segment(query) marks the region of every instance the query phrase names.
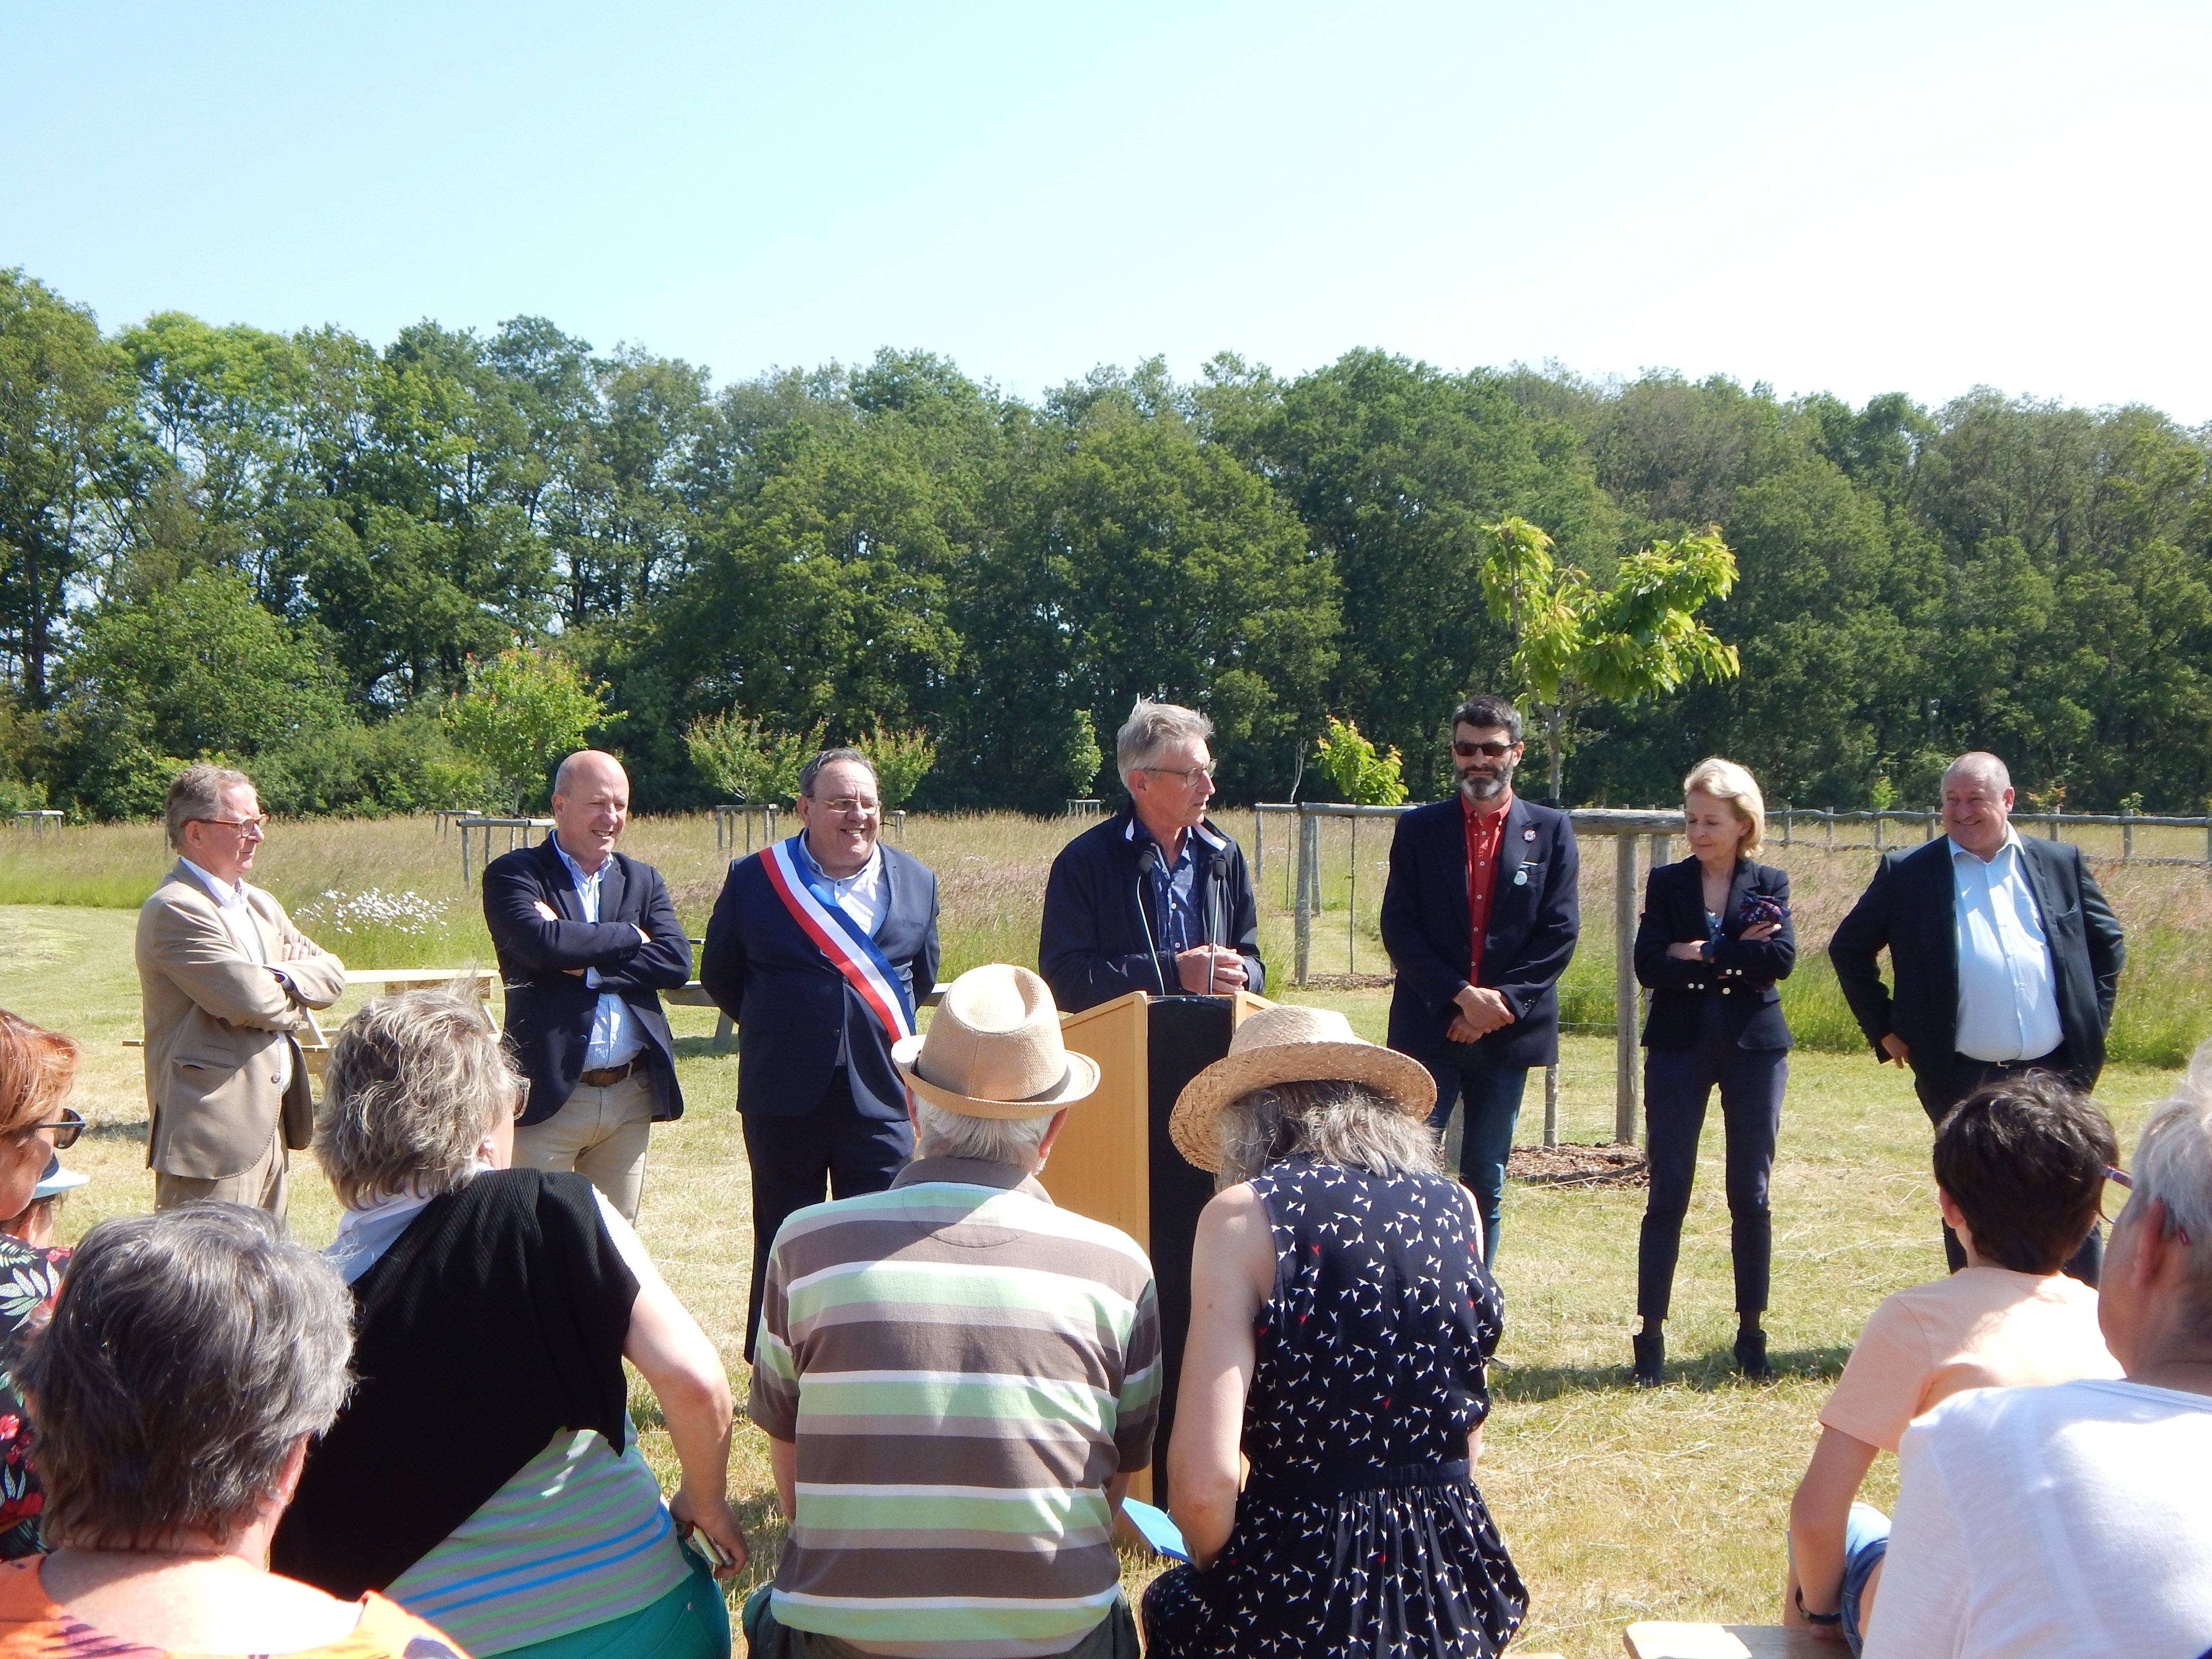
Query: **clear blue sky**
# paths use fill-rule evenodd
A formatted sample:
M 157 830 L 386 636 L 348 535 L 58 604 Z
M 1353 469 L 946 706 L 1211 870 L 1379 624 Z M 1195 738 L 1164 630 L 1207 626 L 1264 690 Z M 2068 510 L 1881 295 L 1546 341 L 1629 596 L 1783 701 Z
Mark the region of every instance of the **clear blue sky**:
M 2212 142 L 2212 5 L 2110 0 L 2092 3 L 1452 3 L 775 4 L 143 4 L 0 0 L 0 265 L 19 264 L 117 326 L 165 307 L 277 329 L 335 322 L 381 343 L 417 317 L 485 329 L 538 313 L 605 350 L 622 340 L 711 366 L 720 380 L 919 346 L 1027 396 L 1105 363 L 1163 353 L 1180 377 L 1222 349 L 1294 373 L 1370 344 L 1454 368 L 1551 359 L 1593 375 L 1663 367 L 1860 398 L 1892 388 L 1938 402 L 1977 384 L 2092 404 L 2148 401 L 2193 424 L 2212 417 L 2206 161 Z

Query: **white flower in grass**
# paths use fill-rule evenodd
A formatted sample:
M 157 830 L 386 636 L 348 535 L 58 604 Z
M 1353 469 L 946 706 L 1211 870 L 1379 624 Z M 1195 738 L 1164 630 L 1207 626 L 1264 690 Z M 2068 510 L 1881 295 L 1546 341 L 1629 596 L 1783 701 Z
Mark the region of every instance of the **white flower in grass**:
M 410 890 L 394 894 L 374 889 L 349 895 L 331 889 L 301 913 L 301 918 L 328 932 L 346 935 L 380 929 L 409 937 L 423 937 L 445 927 L 450 902 L 426 897 Z

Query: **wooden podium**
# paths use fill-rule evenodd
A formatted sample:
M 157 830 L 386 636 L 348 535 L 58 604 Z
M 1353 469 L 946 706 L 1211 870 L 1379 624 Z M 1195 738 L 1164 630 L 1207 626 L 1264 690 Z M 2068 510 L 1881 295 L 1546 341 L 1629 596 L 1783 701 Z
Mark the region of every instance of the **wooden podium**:
M 1253 1012 L 1273 1006 L 1268 1000 L 1239 989 L 1226 995 L 1154 998 L 1136 991 L 1064 1019 L 1065 1045 L 1097 1061 L 1102 1079 L 1093 1098 L 1071 1109 L 1040 1180 L 1057 1205 L 1118 1228 L 1135 1239 L 1152 1259 L 1162 1323 L 1163 1397 L 1153 1469 L 1132 1481 L 1134 1496 L 1164 1502 L 1164 1462 L 1189 1316 L 1191 1249 L 1198 1214 L 1213 1191 L 1213 1177 L 1182 1159 L 1166 1129 L 1175 1101 L 1191 1077 L 1225 1054 L 1233 1029 Z

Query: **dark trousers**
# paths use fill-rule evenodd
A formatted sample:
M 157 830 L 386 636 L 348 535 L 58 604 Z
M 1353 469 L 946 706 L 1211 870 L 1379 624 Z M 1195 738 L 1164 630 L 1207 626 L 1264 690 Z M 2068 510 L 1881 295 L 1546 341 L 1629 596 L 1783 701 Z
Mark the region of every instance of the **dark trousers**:
M 1428 1121 L 1441 1134 L 1448 1126 L 1455 1103 L 1464 1102 L 1459 1177 L 1473 1191 L 1483 1224 L 1485 1262 L 1495 1263 L 1500 1239 L 1500 1221 L 1504 1176 L 1529 1068 L 1474 1064 L 1460 1066 L 1431 1065 L 1428 1068 L 1437 1083 L 1437 1098 Z
M 1735 1304 L 1741 1319 L 1756 1318 L 1768 1305 L 1771 1238 L 1769 1183 L 1787 1074 L 1787 1049 L 1744 1049 L 1728 1037 L 1718 998 L 1709 998 L 1698 1047 L 1680 1052 L 1647 1051 L 1645 1074 L 1647 1142 L 1650 1187 L 1638 1243 L 1638 1313 L 1655 1322 L 1668 1316 L 1682 1227 L 1694 1182 L 1697 1152 L 1711 1091 L 1719 1089 L 1725 1134 L 1725 1191 L 1730 1215 Z
M 2075 1071 L 2063 1042 L 2059 1048 L 2035 1060 L 2016 1062 L 1988 1062 L 1955 1054 L 1947 1074 L 1933 1079 L 1915 1070 L 1915 1091 L 1932 1124 L 1938 1127 L 1954 1107 L 1987 1084 L 2019 1078 L 2032 1071 L 2056 1072 L 2085 1091 L 2091 1083 Z M 2100 1283 L 2102 1255 L 2101 1228 L 2094 1224 L 2078 1250 L 2063 1264 L 2063 1272 L 2094 1288 Z M 1942 1228 L 1948 1270 L 1955 1273 L 1967 1266 L 1965 1252 L 1948 1223 Z
M 793 1116 L 744 1115 L 744 1131 L 752 1188 L 754 1253 L 744 1355 L 751 1362 L 763 1304 L 768 1258 L 775 1234 L 790 1214 L 812 1204 L 885 1190 L 913 1154 L 912 1126 L 906 1118 L 887 1121 L 863 1117 L 855 1107 L 846 1068 L 834 1070 L 830 1085 L 811 1111 Z

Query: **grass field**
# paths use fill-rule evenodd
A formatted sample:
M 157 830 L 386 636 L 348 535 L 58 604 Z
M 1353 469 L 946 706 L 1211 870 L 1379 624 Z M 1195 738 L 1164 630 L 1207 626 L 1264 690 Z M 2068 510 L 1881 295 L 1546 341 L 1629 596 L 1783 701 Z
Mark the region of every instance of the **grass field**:
M 1506 1295 L 1507 1333 L 1492 1381 L 1496 1408 L 1478 1479 L 1534 1598 L 1522 1647 L 1595 1657 L 1619 1653 L 1620 1627 L 1638 1617 L 1771 1620 L 1778 1604 L 1785 1504 L 1814 1438 L 1816 1413 L 1860 1326 L 1882 1295 L 1941 1272 L 1923 1119 L 1905 1077 L 1850 1049 L 1796 1054 L 1774 1186 L 1776 1257 L 1770 1336 L 1784 1380 L 1763 1389 L 1730 1380 L 1727 1350 L 1732 1332 L 1717 1127 L 1707 1138 L 1668 1338 L 1679 1381 L 1650 1393 L 1626 1386 L 1639 1192 L 1533 1188 L 1510 1192 L 1498 1276 Z M 0 1006 L 75 1034 L 87 1047 L 79 1103 L 94 1126 L 69 1160 L 94 1177 L 64 1212 L 70 1237 L 101 1216 L 150 1206 L 138 1054 L 120 1045 L 139 1030 L 130 908 L 167 864 L 152 830 L 76 830 L 9 843 L 0 894 Z M 671 1282 L 722 1349 L 743 1398 L 740 1328 L 750 1244 L 733 1058 L 711 1053 L 712 1012 L 674 1009 L 687 1116 L 656 1130 L 641 1230 Z M 448 904 L 444 922 L 427 936 L 380 930 L 325 940 L 360 966 L 488 960 L 488 943 L 460 886 L 453 841 L 417 823 L 277 827 L 261 876 L 297 910 L 324 890 L 413 891 Z M 1033 960 L 1035 918 L 1047 866 L 1071 826 L 996 817 L 912 823 L 905 842 L 944 879 L 947 973 L 985 959 Z M 2136 950 L 2120 1010 L 2158 1010 L 2169 1052 L 2199 1032 L 2203 875 L 2128 868 L 2105 877 Z M 664 869 L 688 926 L 699 932 L 720 879 L 711 823 L 696 819 L 639 823 L 625 848 Z M 1563 1139 L 1603 1140 L 1612 1126 L 1612 1039 L 1571 1037 L 1563 1060 Z M 1864 878 L 1869 856 L 1790 848 L 1801 928 L 1817 943 Z M 734 1478 L 757 1550 L 748 1583 L 772 1569 L 780 1536 L 762 1438 L 742 1425 Z M 2170 1081 L 2168 1070 L 2118 1063 L 2100 1091 L 2126 1141 Z M 336 1205 L 314 1171 L 295 1165 L 294 1229 L 318 1244 L 335 1231 Z M 1388 993 L 1354 988 L 1313 992 L 1379 1041 Z M 1591 858 L 1583 896 L 1593 933 L 1610 909 L 1609 860 Z M 1263 926 L 1273 961 L 1287 957 L 1287 921 L 1274 906 Z M 668 1464 L 646 1396 L 635 1401 L 649 1454 Z M 1577 981 L 1610 989 L 1609 958 L 1600 974 L 1577 961 Z M 1885 1461 L 1870 1486 L 1881 1503 L 1892 1474 Z M 1817 1024 L 1818 1004 L 1806 1000 L 1792 1018 Z M 1130 1562 L 1133 1585 L 1152 1568 Z

